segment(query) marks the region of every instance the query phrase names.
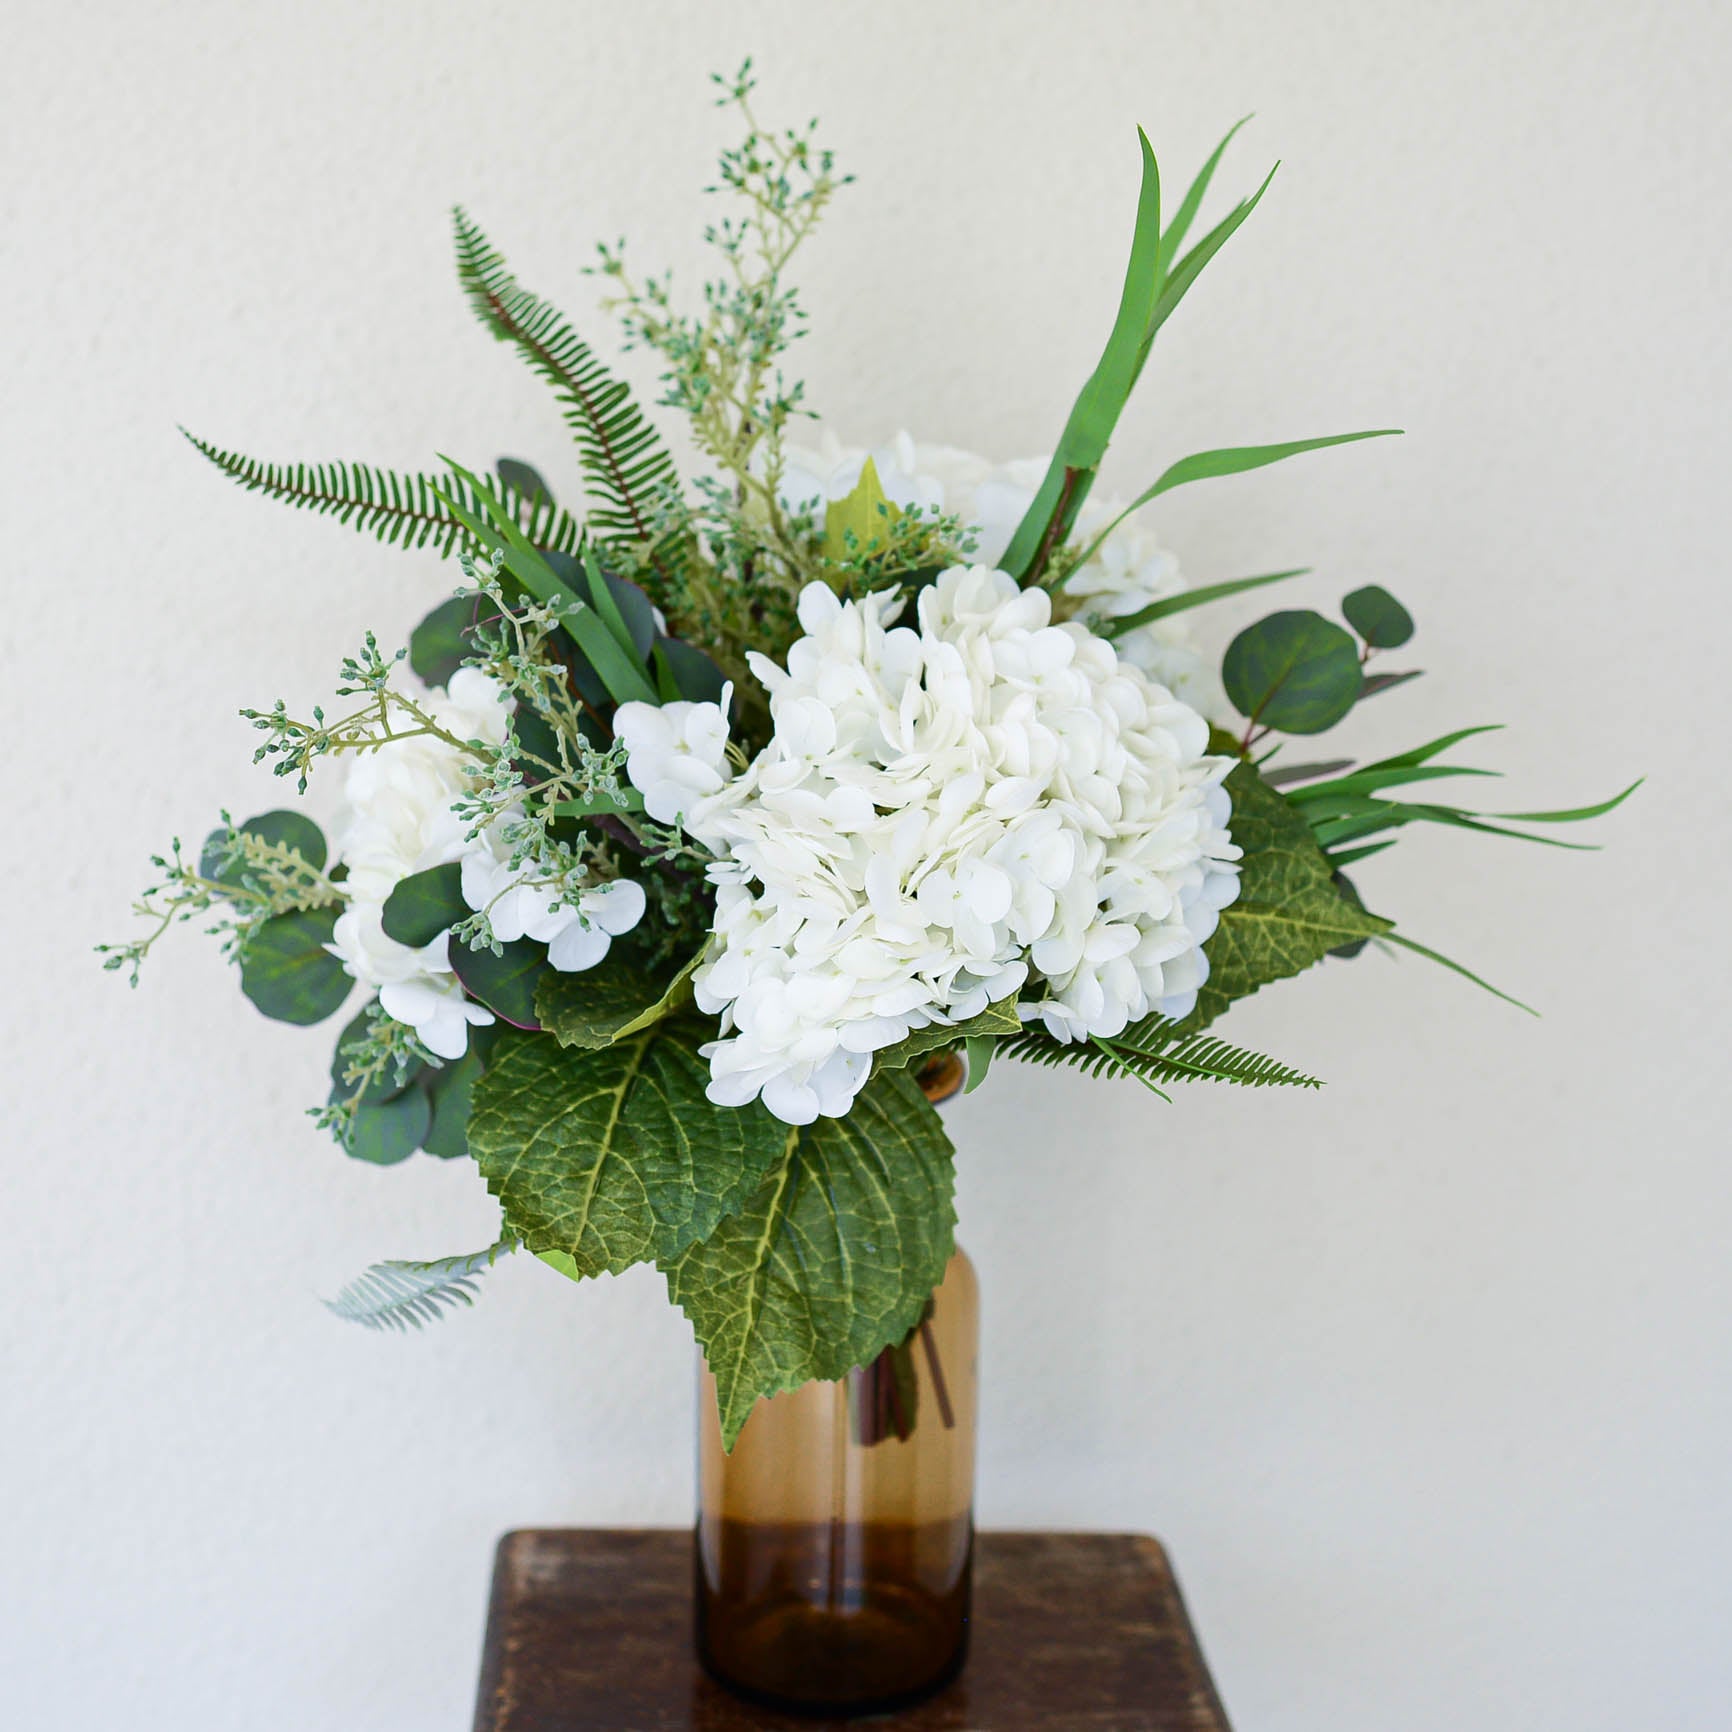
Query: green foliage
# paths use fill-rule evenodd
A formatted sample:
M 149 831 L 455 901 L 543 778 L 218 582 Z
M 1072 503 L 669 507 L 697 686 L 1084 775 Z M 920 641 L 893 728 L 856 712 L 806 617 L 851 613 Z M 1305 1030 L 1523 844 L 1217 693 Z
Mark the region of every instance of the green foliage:
M 1334 882 L 1333 867 L 1314 840 L 1305 819 L 1248 764 L 1240 764 L 1225 782 L 1232 801 L 1231 834 L 1243 852 L 1238 899 L 1221 913 L 1218 929 L 1205 948 L 1211 968 L 1193 1013 L 1176 1026 L 1187 1034 L 1207 1027 L 1235 1001 L 1276 980 L 1298 974 L 1344 944 L 1388 931 L 1391 923 L 1352 905 Z
M 1295 568 L 1284 571 L 1187 589 L 1159 599 L 1130 614 L 1112 617 L 1097 623 L 1091 628 L 1099 635 L 1112 639 L 1158 620 L 1243 592 L 1308 574 L 1309 568 Z
M 697 1050 L 710 1033 L 702 1023 L 676 1021 L 655 1025 L 598 1050 L 562 1046 L 550 1034 L 504 1042 L 475 1088 L 468 1137 L 470 1148 L 510 1224 L 535 1253 L 559 1252 L 577 1276 L 615 1273 L 653 1256 L 674 1259 L 750 1196 L 780 1149 L 786 1129 L 759 1105 L 739 1110 L 714 1107 L 705 1097 L 709 1068 Z
M 1377 585 L 1368 585 L 1354 591 L 1343 599 L 1342 610 L 1347 621 L 1372 650 L 1398 647 L 1410 641 L 1415 629 L 1413 619 L 1405 607 L 1385 589 Z
M 495 946 L 472 949 L 454 941 L 448 951 L 451 967 L 469 994 L 502 1019 L 520 1029 L 534 1031 L 540 1027 L 535 1008 L 536 990 L 548 969 L 546 946 L 526 938 L 504 943 L 495 942 Z
M 352 1158 L 382 1166 L 399 1164 L 420 1150 L 431 1129 L 433 1107 L 426 1091 L 413 1086 L 386 1100 L 357 1103 L 349 1113 L 341 1139 L 342 1148 Z
M 371 1329 L 403 1332 L 439 1319 L 451 1308 L 473 1305 L 477 1279 L 501 1258 L 517 1249 L 515 1237 L 508 1235 L 485 1251 L 430 1261 L 388 1261 L 374 1265 L 340 1291 L 336 1299 L 324 1303 L 336 1316 Z
M 559 311 L 516 283 L 502 256 L 461 209 L 455 210 L 454 223 L 460 284 L 476 315 L 499 340 L 511 343 L 554 388 L 582 459 L 591 506 L 589 525 L 604 539 L 622 544 L 668 584 L 684 558 L 678 472 L 671 456 L 625 384 L 612 375 Z
M 476 649 L 473 631 L 479 616 L 478 597 L 473 594 L 461 594 L 449 598 L 424 617 L 411 633 L 408 648 L 409 663 L 416 675 L 431 687 L 445 687 L 460 667 L 475 657 Z
M 662 1259 L 670 1295 L 688 1316 L 715 1377 L 724 1442 L 730 1448 L 757 1400 L 813 1379 L 835 1380 L 907 1336 L 941 1277 L 954 1245 L 953 1151 L 941 1123 L 908 1069 L 881 1072 L 861 1092 L 848 1116 L 797 1128 L 777 1125 L 782 1147 L 758 1189 L 706 1237 L 675 1259 Z
M 913 1031 L 897 1044 L 879 1052 L 875 1059 L 875 1070 L 882 1071 L 904 1068 L 914 1061 L 936 1051 L 966 1046 L 970 1043 L 1017 1033 L 1022 1025 L 1013 996 L 988 1006 L 979 1016 L 957 1024 L 935 1023 Z
M 1229 699 L 1253 726 L 1297 734 L 1315 734 L 1335 725 L 1351 708 L 1359 695 L 1362 681 L 1359 652 L 1349 633 L 1313 610 L 1291 610 L 1275 613 L 1241 631 L 1231 642 L 1222 664 L 1222 678 Z
M 280 854 L 283 864 L 292 870 L 297 863 L 320 873 L 328 857 L 326 840 L 317 824 L 303 814 L 288 810 L 273 810 L 248 819 L 238 826 L 226 825 L 210 831 L 201 850 L 198 873 L 205 878 L 230 890 L 243 890 L 250 879 L 257 883 L 261 855 L 257 849 L 247 849 L 239 844 L 248 839 Z
M 443 558 L 474 545 L 470 533 L 443 497 L 462 493 L 454 475 L 406 474 L 360 463 L 282 464 L 264 462 L 216 446 L 182 429 L 189 442 L 208 460 L 242 486 L 294 507 L 329 516 L 389 544 L 432 549 Z M 546 497 L 528 498 L 509 486 L 502 495 L 504 506 L 521 532 L 533 545 L 570 551 L 579 544 L 581 527 Z
M 434 941 L 442 931 L 467 918 L 471 911 L 461 893 L 461 866 L 453 861 L 409 876 L 396 883 L 382 909 L 382 925 L 385 935 L 396 942 L 419 949 Z
M 426 1093 L 431 1111 L 430 1123 L 421 1145 L 425 1153 L 444 1160 L 468 1155 L 467 1128 L 471 1112 L 474 1086 L 482 1075 L 497 1032 L 496 1026 L 471 1028 L 467 1052 L 460 1058 L 424 1068 L 417 1082 Z
M 240 959 L 242 991 L 262 1014 L 273 1019 L 305 1026 L 320 1022 L 340 1008 L 353 986 L 352 978 L 329 949 L 338 912 L 334 907 L 279 914 L 262 921 L 250 934 Z
M 603 1047 L 653 1025 L 679 1008 L 690 998 L 690 979 L 702 957 L 697 953 L 668 981 L 621 954 L 616 947 L 600 965 L 577 974 L 547 973 L 538 986 L 535 1009 L 542 1027 L 563 1045 L 591 1049 Z
M 1090 1076 L 1123 1075 L 1135 1077 L 1160 1094 L 1162 1084 L 1190 1081 L 1213 1081 L 1248 1087 L 1285 1086 L 1320 1088 L 1320 1081 L 1268 1057 L 1229 1044 L 1208 1034 L 1182 1032 L 1182 1026 L 1151 1016 L 1114 1038 L 1086 1042 L 1059 1042 L 1037 1024 L 1000 1043 L 1005 1057 L 1050 1066 L 1065 1064 Z

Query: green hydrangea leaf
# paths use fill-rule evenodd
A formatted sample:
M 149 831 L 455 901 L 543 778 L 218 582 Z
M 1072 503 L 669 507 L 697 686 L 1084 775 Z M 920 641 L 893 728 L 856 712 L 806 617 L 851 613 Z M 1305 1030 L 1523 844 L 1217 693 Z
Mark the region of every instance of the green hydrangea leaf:
M 779 1125 L 780 1152 L 754 1196 L 678 1259 L 662 1259 L 671 1297 L 689 1319 L 716 1381 L 724 1443 L 730 1448 L 757 1400 L 814 1379 L 837 1380 L 907 1335 L 942 1276 L 954 1246 L 953 1149 L 937 1115 L 908 1069 L 883 1071 L 861 1092 L 848 1116 L 798 1128 Z
M 415 873 L 397 882 L 381 910 L 384 934 L 399 943 L 420 949 L 456 922 L 465 919 L 471 912 L 461 893 L 461 865 L 453 862 Z
M 704 1095 L 710 1072 L 698 1049 L 711 1033 L 706 1024 L 684 1021 L 657 1025 L 598 1050 L 564 1047 L 551 1034 L 503 1041 L 474 1092 L 467 1143 L 511 1227 L 534 1253 L 563 1252 L 579 1276 L 615 1273 L 652 1257 L 675 1258 L 751 1195 L 781 1150 L 784 1128 L 759 1105 L 737 1110 L 713 1106 Z
M 354 982 L 339 961 L 325 947 L 331 942 L 338 909 L 330 907 L 282 914 L 264 920 L 248 937 L 240 963 L 242 991 L 265 1016 L 299 1025 L 312 1025 L 333 1014 L 348 996 Z
M 1223 660 L 1222 679 L 1228 696 L 1240 713 L 1258 723 L 1286 733 L 1307 734 L 1322 732 L 1346 715 L 1360 695 L 1362 680 L 1358 647 L 1346 629 L 1308 608 L 1274 613 L 1242 630 L 1232 641 Z
M 1333 951 L 1390 930 L 1390 922 L 1356 905 L 1338 886 L 1332 866 L 1314 840 L 1305 818 L 1248 764 L 1240 764 L 1227 779 L 1226 788 L 1232 799 L 1231 835 L 1242 851 L 1239 897 L 1221 913 L 1219 928 L 1205 947 L 1211 970 L 1192 1014 L 1177 1027 L 1191 1034 L 1213 1022 L 1233 1003 L 1273 981 L 1298 974 Z
M 702 954 L 693 957 L 667 985 L 630 961 L 612 954 L 593 969 L 571 974 L 552 972 L 543 977 L 536 991 L 535 1008 L 541 1026 L 565 1046 L 593 1049 L 608 1046 L 621 1037 L 644 1030 L 679 1007 L 690 994 L 689 982 Z
M 924 1055 L 940 1049 L 960 1046 L 977 1039 L 1018 1033 L 1023 1027 L 1017 1011 L 1016 998 L 1012 996 L 990 1005 L 978 1016 L 960 1024 L 948 1025 L 936 1024 L 914 1031 L 897 1044 L 880 1052 L 875 1060 L 878 1071 L 903 1068 Z

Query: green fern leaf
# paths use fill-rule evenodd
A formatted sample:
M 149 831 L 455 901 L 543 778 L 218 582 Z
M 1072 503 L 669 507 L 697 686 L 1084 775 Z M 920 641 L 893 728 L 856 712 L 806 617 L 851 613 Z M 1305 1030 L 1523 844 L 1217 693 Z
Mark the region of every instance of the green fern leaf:
M 594 508 L 588 521 L 600 537 L 628 544 L 667 578 L 683 562 L 677 545 L 669 540 L 669 508 L 678 501 L 678 474 L 673 458 L 623 382 L 611 375 L 558 310 L 522 287 L 481 231 L 460 207 L 453 212 L 460 284 L 477 316 L 499 340 L 513 344 L 556 391 L 580 451 Z
M 406 474 L 359 463 L 271 464 L 215 446 L 182 428 L 183 434 L 204 457 L 246 489 L 338 520 L 389 544 L 412 548 L 432 547 L 442 557 L 479 548 L 473 534 L 438 493 L 440 489 L 464 500 L 472 511 L 479 506 L 472 490 L 453 475 Z M 539 490 L 529 495 L 508 484 L 499 484 L 498 495 L 528 541 L 545 550 L 575 553 L 582 540 L 582 527 Z
M 1046 1065 L 1069 1064 L 1090 1076 L 1131 1074 L 1159 1091 L 1159 1085 L 1187 1081 L 1215 1081 L 1250 1087 L 1283 1086 L 1319 1088 L 1322 1082 L 1266 1056 L 1240 1048 L 1205 1033 L 1174 1038 L 1167 1032 L 1174 1026 L 1150 1017 L 1113 1039 L 1082 1043 L 1062 1043 L 1034 1025 L 1000 1042 L 1000 1056 Z
M 477 1278 L 502 1257 L 518 1248 L 516 1235 L 509 1235 L 484 1251 L 425 1262 L 391 1261 L 375 1264 L 325 1304 L 335 1315 L 368 1328 L 405 1331 L 439 1319 L 450 1308 L 473 1305 Z

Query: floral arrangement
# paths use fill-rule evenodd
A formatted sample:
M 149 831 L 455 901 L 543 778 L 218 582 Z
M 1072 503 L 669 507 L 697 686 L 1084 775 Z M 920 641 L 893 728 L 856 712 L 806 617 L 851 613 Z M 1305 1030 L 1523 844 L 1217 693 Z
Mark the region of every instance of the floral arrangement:
M 1190 240 L 1226 139 L 1169 215 L 1147 137 L 1131 252 L 1112 333 L 1048 460 L 1003 463 L 900 436 L 872 451 L 797 436 L 805 401 L 783 364 L 804 323 L 788 264 L 845 181 L 811 131 L 770 132 L 754 119 L 749 68 L 720 84 L 746 135 L 720 158 L 720 188 L 736 209 L 706 232 L 721 265 L 693 312 L 607 247 L 597 265 L 630 345 L 652 351 L 703 467 L 685 480 L 645 411 L 559 313 L 518 284 L 479 228 L 456 213 L 458 274 L 476 316 L 552 385 L 578 447 L 588 504 L 575 516 L 526 463 L 405 475 L 359 464 L 269 465 L 192 440 L 243 486 L 458 563 L 462 582 L 389 654 L 372 637 L 342 665 L 341 713 L 249 710 L 257 754 L 303 791 L 323 759 L 343 761 L 343 815 L 330 836 L 293 809 L 220 824 L 193 859 L 176 844 L 137 907 L 150 926 L 106 960 L 131 972 L 170 925 L 206 919 L 264 1015 L 309 1025 L 366 996 L 339 1036 L 320 1121 L 355 1159 L 473 1158 L 504 1212 L 499 1243 L 475 1256 L 376 1265 L 335 1306 L 371 1326 L 404 1327 L 471 1298 L 478 1273 L 521 1246 L 575 1280 L 653 1260 L 708 1356 L 730 1442 L 759 1396 L 866 1365 L 910 1338 L 952 1249 L 952 1148 L 918 1075 L 936 1059 L 964 1055 L 971 1090 L 1004 1058 L 1143 1081 L 1315 1086 L 1315 1080 L 1208 1033 L 1233 1002 L 1327 958 L 1390 945 L 1435 955 L 1363 901 L 1347 872 L 1423 821 L 1490 835 L 1598 815 L 1616 804 L 1492 816 L 1412 793 L 1435 779 L 1489 774 L 1448 758 L 1474 727 L 1366 763 L 1289 761 L 1288 748 L 1418 675 L 1381 666 L 1414 632 L 1407 610 L 1375 584 L 1347 595 L 1340 622 L 1307 608 L 1278 611 L 1238 632 L 1217 670 L 1188 635 L 1191 609 L 1304 574 L 1293 570 L 1190 588 L 1139 512 L 1165 492 L 1390 430 L 1208 451 L 1177 460 L 1128 503 L 1094 493 L 1100 460 L 1157 335 L 1270 183 Z

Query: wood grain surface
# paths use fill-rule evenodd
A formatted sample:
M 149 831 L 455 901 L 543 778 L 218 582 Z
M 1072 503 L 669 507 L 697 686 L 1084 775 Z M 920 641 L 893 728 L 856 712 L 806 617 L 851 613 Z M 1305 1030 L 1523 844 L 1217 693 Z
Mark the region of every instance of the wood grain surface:
M 688 1530 L 522 1530 L 504 1536 L 498 1550 L 475 1722 L 476 1732 L 808 1732 L 848 1726 L 883 1732 L 1230 1732 L 1161 1545 L 1138 1535 L 984 1532 L 977 1539 L 971 1656 L 961 1676 L 939 1695 L 898 1715 L 851 1721 L 790 1716 L 743 1703 L 705 1675 L 691 1654 L 692 1539 Z

